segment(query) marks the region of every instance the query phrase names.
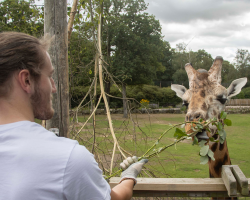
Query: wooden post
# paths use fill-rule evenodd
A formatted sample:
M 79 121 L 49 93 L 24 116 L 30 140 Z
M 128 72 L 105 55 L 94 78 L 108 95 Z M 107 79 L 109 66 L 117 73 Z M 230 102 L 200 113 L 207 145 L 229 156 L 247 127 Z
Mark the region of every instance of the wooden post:
M 69 119 L 69 94 L 68 71 L 68 42 L 67 19 L 67 0 L 45 0 L 44 3 L 44 28 L 44 34 L 49 33 L 50 35 L 55 37 L 54 42 L 51 46 L 49 53 L 51 58 L 52 64 L 55 68 L 55 72 L 53 77 L 57 88 L 57 93 L 53 95 L 53 108 L 55 109 L 55 113 L 52 119 L 46 122 L 46 128 L 59 128 L 59 135 L 64 137 L 68 137 Z
M 248 183 L 248 179 L 245 176 L 241 170 L 238 165 L 231 165 L 232 169 L 232 172 L 237 181 L 237 187 L 240 193 L 243 195 L 247 196 L 249 193 Z
M 223 165 L 222 168 L 222 178 L 224 183 L 226 187 L 228 192 L 228 196 L 236 196 L 237 194 L 237 185 L 236 180 L 231 170 L 231 169 L 230 165 Z

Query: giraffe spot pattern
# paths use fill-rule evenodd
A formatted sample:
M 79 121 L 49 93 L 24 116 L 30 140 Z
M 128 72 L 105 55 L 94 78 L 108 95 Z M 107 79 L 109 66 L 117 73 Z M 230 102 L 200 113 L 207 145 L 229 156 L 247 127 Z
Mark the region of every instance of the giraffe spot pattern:
M 215 152 L 217 148 L 218 144 L 219 143 L 214 143 L 211 147 L 211 151 Z

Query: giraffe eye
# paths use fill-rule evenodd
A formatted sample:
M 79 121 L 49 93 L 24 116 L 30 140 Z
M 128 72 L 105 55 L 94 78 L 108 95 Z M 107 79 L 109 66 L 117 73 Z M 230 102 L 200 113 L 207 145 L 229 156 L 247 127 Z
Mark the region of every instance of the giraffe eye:
M 220 103 L 225 104 L 227 100 L 227 98 L 217 98 L 217 99 Z
M 189 103 L 187 101 L 183 101 L 183 104 L 181 105 L 188 107 Z

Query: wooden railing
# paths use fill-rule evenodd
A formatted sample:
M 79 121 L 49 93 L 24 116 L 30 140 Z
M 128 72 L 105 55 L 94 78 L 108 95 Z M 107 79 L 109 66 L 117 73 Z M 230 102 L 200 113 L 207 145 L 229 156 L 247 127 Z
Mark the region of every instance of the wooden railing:
M 243 196 L 245 197 L 250 196 L 249 192 L 250 184 L 250 179 L 247 179 L 240 169 L 237 165 L 224 165 L 222 169 L 222 178 L 137 178 L 137 184 L 134 188 L 133 196 L 136 197 L 224 197 L 231 196 L 229 197 L 239 196 L 237 197 Z M 119 177 L 112 177 L 109 183 L 112 188 L 118 184 L 120 179 Z
M 229 99 L 226 104 L 228 106 L 250 106 L 250 99 Z

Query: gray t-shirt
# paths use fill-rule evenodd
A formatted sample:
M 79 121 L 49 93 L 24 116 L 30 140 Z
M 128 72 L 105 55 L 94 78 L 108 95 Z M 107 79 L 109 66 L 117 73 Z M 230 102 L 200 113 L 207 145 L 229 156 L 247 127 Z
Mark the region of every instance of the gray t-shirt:
M 19 121 L 21 122 L 12 123 L 4 125 L 0 125 L 0 200 L 106 200 L 111 199 L 110 194 L 111 190 L 109 185 L 102 176 L 102 172 L 92 154 L 83 146 L 79 145 L 77 141 L 57 136 L 36 123 L 27 121 Z

